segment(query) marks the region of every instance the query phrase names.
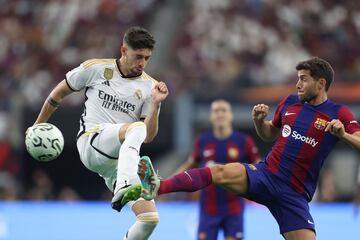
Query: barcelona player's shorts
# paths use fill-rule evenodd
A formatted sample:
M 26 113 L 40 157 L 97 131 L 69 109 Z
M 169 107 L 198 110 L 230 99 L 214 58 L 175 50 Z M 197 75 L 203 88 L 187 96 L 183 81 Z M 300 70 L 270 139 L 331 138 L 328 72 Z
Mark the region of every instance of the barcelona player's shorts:
M 303 229 L 309 229 L 315 232 L 315 228 L 314 221 L 309 211 L 309 206 L 305 196 L 293 190 L 289 185 L 278 178 L 266 169 L 264 161 L 257 164 L 244 164 L 247 172 L 248 180 L 248 192 L 245 197 L 258 203 L 265 205 L 270 211 L 276 220 L 279 226 L 281 234 L 291 231 Z
M 243 239 L 243 212 L 233 215 L 220 214 L 214 215 L 209 215 L 201 211 L 200 215 L 198 231 L 198 239 L 216 240 L 220 229 L 223 229 L 225 237 L 232 237 L 235 239 Z

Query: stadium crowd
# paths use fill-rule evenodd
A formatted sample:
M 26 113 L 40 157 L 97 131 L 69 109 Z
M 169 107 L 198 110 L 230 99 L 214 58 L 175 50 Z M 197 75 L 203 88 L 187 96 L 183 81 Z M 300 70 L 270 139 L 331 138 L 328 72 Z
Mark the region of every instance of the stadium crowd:
M 333 0 L 320 1 L 312 0 L 283 0 L 271 1 L 252 0 L 244 1 L 226 0 L 210 1 L 196 0 L 190 2 L 190 7 L 183 31 L 179 32 L 178 40 L 175 44 L 175 58 L 183 70 L 181 72 L 187 74 L 187 78 L 193 80 L 196 89 L 207 94 L 214 91 L 236 92 L 240 88 L 246 86 L 257 86 L 285 84 L 293 80 L 294 66 L 298 61 L 309 56 L 321 56 L 331 62 L 336 70 L 336 80 L 343 81 L 357 81 L 360 77 L 360 47 L 357 40 L 360 36 L 360 5 L 358 1 L 347 0 L 343 1 Z

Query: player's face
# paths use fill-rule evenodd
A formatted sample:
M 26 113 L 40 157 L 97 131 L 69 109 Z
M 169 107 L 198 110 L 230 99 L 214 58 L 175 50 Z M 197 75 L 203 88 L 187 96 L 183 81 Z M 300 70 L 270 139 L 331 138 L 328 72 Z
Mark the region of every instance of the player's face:
M 230 105 L 226 102 L 221 101 L 217 101 L 212 103 L 211 108 L 210 120 L 214 128 L 220 128 L 229 127 L 231 126 L 233 117 Z
M 319 80 L 314 79 L 310 74 L 310 70 L 299 70 L 298 73 L 298 81 L 296 85 L 296 87 L 298 92 L 298 96 L 301 101 L 307 102 L 311 102 L 312 100 L 316 99 L 319 94 L 319 93 L 322 88 L 321 84 L 320 84 Z
M 141 75 L 144 70 L 146 66 L 150 59 L 152 52 L 152 50 L 148 49 L 137 49 L 135 50 L 128 47 L 125 47 L 125 48 L 123 52 L 126 66 L 123 66 L 129 71 L 129 75 Z

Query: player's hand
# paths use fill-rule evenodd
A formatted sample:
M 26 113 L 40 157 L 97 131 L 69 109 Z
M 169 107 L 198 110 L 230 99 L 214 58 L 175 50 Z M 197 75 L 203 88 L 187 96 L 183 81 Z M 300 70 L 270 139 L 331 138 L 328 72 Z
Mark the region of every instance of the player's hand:
M 269 112 L 269 106 L 264 104 L 258 104 L 254 106 L 252 112 L 252 117 L 254 121 L 258 121 L 259 122 L 264 120 L 267 116 Z
M 339 138 L 342 138 L 345 134 L 345 129 L 343 124 L 340 120 L 336 119 L 331 120 L 333 121 L 328 122 L 328 123 L 325 129 L 325 132 L 329 132 L 335 136 Z
M 157 83 L 156 83 L 152 90 L 151 97 L 152 95 L 152 101 L 157 104 L 161 103 L 164 99 L 165 100 L 168 95 L 169 92 L 167 87 L 165 83 L 163 82 L 159 82 Z

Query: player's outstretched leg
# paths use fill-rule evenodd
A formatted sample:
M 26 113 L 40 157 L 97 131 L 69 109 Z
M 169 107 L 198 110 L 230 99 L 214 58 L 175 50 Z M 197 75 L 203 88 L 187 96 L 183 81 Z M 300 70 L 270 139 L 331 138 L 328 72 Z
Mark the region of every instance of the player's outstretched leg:
M 115 210 L 120 211 L 123 206 L 129 201 L 138 199 L 140 196 L 141 188 L 139 184 L 137 186 L 138 180 L 136 173 L 137 166 L 139 159 L 139 154 L 140 148 L 142 144 L 146 137 L 146 125 L 142 122 L 134 122 L 127 126 L 125 125 L 120 129 L 119 134 L 120 140 L 122 135 L 124 132 L 124 140 L 120 148 L 119 153 L 117 172 L 117 176 L 116 185 L 114 191 L 114 196 L 112 200 L 112 206 Z
M 212 183 L 212 174 L 210 168 L 207 167 L 195 169 L 192 169 L 176 175 L 170 178 L 161 180 L 161 182 L 159 178 L 155 172 L 151 162 L 150 158 L 145 156 L 140 159 L 138 166 L 138 174 L 141 181 L 142 189 L 141 197 L 147 200 L 150 200 L 154 198 L 158 195 L 173 192 L 191 192 L 196 191 L 202 189 L 206 187 Z
M 122 188 L 116 192 L 112 200 L 111 207 L 112 205 L 112 208 L 120 212 L 123 206 L 129 202 L 130 201 L 134 201 L 140 198 L 141 190 L 141 185 L 130 185 Z

